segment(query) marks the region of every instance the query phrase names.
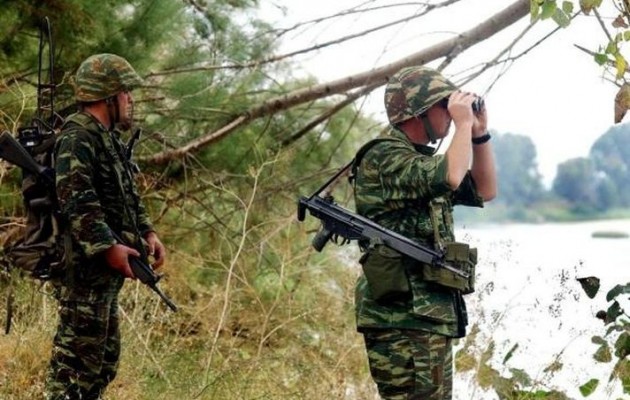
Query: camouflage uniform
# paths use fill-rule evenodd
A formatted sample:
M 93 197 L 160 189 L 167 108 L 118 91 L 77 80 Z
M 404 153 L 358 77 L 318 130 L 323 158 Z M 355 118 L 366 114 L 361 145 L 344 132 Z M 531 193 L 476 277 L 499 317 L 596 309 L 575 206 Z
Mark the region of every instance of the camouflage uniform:
M 62 213 L 66 219 L 69 236 L 66 247 L 67 264 L 64 277 L 55 282 L 56 293 L 59 301 L 59 323 L 53 344 L 53 352 L 46 383 L 46 395 L 48 399 L 98 399 L 105 388 L 115 377 L 120 353 L 120 340 L 117 298 L 125 277 L 107 265 L 102 252 L 116 243 L 111 232 L 130 238 L 138 230 L 142 236 L 152 230 L 151 224 L 140 201 L 130 168 L 124 156 L 124 147 L 117 131 L 110 131 L 91 115 L 86 113 L 77 113 L 68 118 L 57 141 L 55 154 L 57 193 Z M 112 75 L 109 82 L 105 72 L 112 70 L 112 63 L 126 62 L 118 56 L 103 55 L 95 60 L 83 62 L 77 77 L 93 78 L 95 83 L 91 89 L 89 79 L 83 83 L 78 79 L 77 100 L 82 101 L 99 100 L 131 87 L 116 86 L 116 81 L 131 82 Z M 99 87 L 101 83 L 108 86 Z
M 371 373 L 384 399 L 418 399 L 443 400 L 452 398 L 452 347 L 451 338 L 464 336 L 467 322 L 465 306 L 460 291 L 435 286 L 423 281 L 419 264 L 403 257 L 400 262 L 404 263 L 410 290 L 409 297 L 377 302 L 372 295 L 365 276 L 361 274 L 356 287 L 356 314 L 358 330 L 364 334 Z M 470 172 L 454 192 L 446 181 L 447 161 L 444 155 L 433 155 L 433 149 L 427 146 L 412 144 L 404 133 L 394 128 L 363 153 L 355 173 L 355 200 L 357 212 L 383 226 L 430 247 L 454 241 L 452 205 L 483 206 L 483 201 L 477 193 Z M 422 112 L 455 90 L 454 85 L 442 78 L 426 79 L 427 69 L 411 68 L 402 71 L 391 79 L 386 92 L 386 104 L 390 120 L 394 125 Z M 407 102 L 406 96 L 401 96 L 399 84 L 409 75 L 414 85 L 406 85 L 407 95 L 419 103 Z

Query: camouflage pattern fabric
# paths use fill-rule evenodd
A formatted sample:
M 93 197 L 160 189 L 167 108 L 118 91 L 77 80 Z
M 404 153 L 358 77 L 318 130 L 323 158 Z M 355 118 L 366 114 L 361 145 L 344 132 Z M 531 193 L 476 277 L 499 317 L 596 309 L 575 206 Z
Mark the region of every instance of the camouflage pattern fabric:
M 53 353 L 46 383 L 46 400 L 85 399 L 99 399 L 106 386 L 116 377 L 120 348 L 120 336 L 118 314 L 117 295 L 123 282 L 120 278 L 112 282 L 107 289 L 95 290 L 74 290 L 62 287 L 57 289 L 60 303 L 58 328 L 53 343 Z
M 46 384 L 47 399 L 96 399 L 100 393 L 115 376 L 120 344 L 118 329 L 117 296 L 124 282 L 124 277 L 108 266 L 101 253 L 115 243 L 111 231 L 127 237 L 126 232 L 134 232 L 136 225 L 142 235 L 152 230 L 152 226 L 140 201 L 132 174 L 123 156 L 123 145 L 117 133 L 107 131 L 98 121 L 88 114 L 78 113 L 68 118 L 57 141 L 55 156 L 57 194 L 61 210 L 68 224 L 72 245 L 72 249 L 66 249 L 67 265 L 65 276 L 54 282 L 58 291 L 60 321 L 53 344 L 53 351 Z M 125 204 L 130 211 L 126 213 Z
M 142 80 L 129 63 L 122 57 L 112 54 L 97 54 L 86 59 L 79 67 L 76 74 L 75 83 L 75 97 L 78 102 L 92 102 L 105 99 L 124 91 L 129 91 L 142 85 Z
M 373 146 L 364 156 L 357 170 L 355 181 L 355 203 L 357 213 L 364 216 L 381 225 L 429 247 L 434 247 L 436 240 L 430 214 L 430 203 L 439 203 L 442 215 L 438 220 L 439 239 L 443 241 L 454 241 L 452 210 L 454 205 L 483 206 L 483 201 L 477 194 L 472 177 L 468 173 L 457 191 L 452 191 L 446 180 L 447 161 L 444 155 L 428 156 L 424 154 L 427 146 L 414 146 L 401 131 L 391 130 L 388 134 L 392 140 L 382 141 Z M 419 329 L 454 337 L 459 336 L 465 321 L 458 320 L 453 291 L 432 288 L 417 275 L 412 267 L 410 274 L 410 282 L 413 293 L 413 301 L 382 304 L 373 299 L 363 275 L 359 278 L 356 289 L 356 313 L 358 328 L 384 328 Z
M 371 374 L 378 387 L 380 396 L 386 400 L 446 400 L 452 398 L 453 367 L 452 362 L 452 340 L 442 335 L 416 330 L 393 330 L 369 330 L 364 332 L 364 336 L 370 367 Z
M 439 101 L 449 96 L 458 89 L 454 84 L 444 77 L 438 72 L 432 69 L 424 67 L 413 66 L 402 69 L 390 78 L 386 87 L 385 94 L 385 107 L 390 124 L 394 126 L 404 121 L 423 113 Z
M 463 336 L 467 320 L 463 298 L 459 291 L 434 286 L 422 280 L 420 263 L 405 266 L 412 294 L 411 299 L 386 302 L 378 302 L 373 298 L 364 275 L 360 276 L 356 287 L 355 298 L 357 329 L 365 335 L 371 372 L 384 399 L 434 399 L 447 400 L 451 398 L 452 362 L 450 338 Z M 412 144 L 403 132 L 393 129 L 385 135 L 392 140 L 381 140 L 365 152 L 354 177 L 355 202 L 357 213 L 422 244 L 433 247 L 440 242 L 454 242 L 453 205 L 483 206 L 483 201 L 477 192 L 469 172 L 458 189 L 453 191 L 446 181 L 447 161 L 444 155 L 431 156 L 433 150 L 427 146 Z M 440 212 L 432 221 L 432 208 Z M 433 225 L 437 223 L 437 235 Z M 427 356 L 431 361 L 430 365 L 426 362 Z
M 138 194 L 129 165 L 124 160 L 123 150 L 124 146 L 119 137 L 119 132 L 109 132 L 93 117 L 84 113 L 78 113 L 69 117 L 57 142 L 55 166 L 56 170 L 57 192 L 62 213 L 66 217 L 75 247 L 73 253 L 75 264 L 84 264 L 86 259 L 98 264 L 99 260 L 95 255 L 105 250 L 115 243 L 110 230 L 116 231 L 120 235 L 124 232 L 134 232 L 137 225 L 142 235 L 153 229 L 150 221 Z M 108 154 L 108 150 L 104 143 L 107 139 L 115 154 Z M 118 181 L 120 177 L 126 196 L 121 195 Z M 128 216 L 124 204 L 134 215 Z M 90 272 L 84 270 L 78 273 L 88 276 Z M 118 161 L 112 165 L 111 158 Z M 100 271 L 97 278 L 104 274 Z

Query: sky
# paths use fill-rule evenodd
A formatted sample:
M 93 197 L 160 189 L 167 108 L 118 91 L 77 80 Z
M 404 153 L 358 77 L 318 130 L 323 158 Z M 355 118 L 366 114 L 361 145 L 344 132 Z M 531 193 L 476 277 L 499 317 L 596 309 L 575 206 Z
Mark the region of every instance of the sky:
M 594 51 L 606 42 L 604 32 L 594 17 L 581 16 L 573 20 L 569 28 L 562 29 L 514 63 L 505 72 L 497 69 L 466 85 L 465 89 L 484 95 L 488 111 L 490 128 L 501 133 L 514 133 L 530 137 L 536 146 L 538 158 L 537 163 L 545 184 L 549 187 L 556 173 L 557 165 L 571 158 L 587 156 L 591 145 L 614 124 L 614 97 L 619 88 L 603 77 L 603 69 L 594 62 L 591 56 L 577 49 L 574 43 Z M 463 0 L 446 8 L 434 11 L 427 16 L 298 58 L 300 67 L 294 73 L 312 74 L 323 82 L 370 70 L 396 61 L 403 57 L 472 28 L 513 2 L 513 0 Z M 368 7 L 398 4 L 408 4 L 328 21 L 290 32 L 285 37 L 281 52 L 291 51 L 360 31 L 413 14 L 422 2 L 408 2 L 388 0 L 319 0 L 315 3 L 301 0 L 267 0 L 262 2 L 264 16 L 277 27 L 291 27 L 294 23 L 334 14 L 339 11 L 363 3 Z M 530 21 L 527 17 L 514 25 L 471 49 L 455 60 L 443 73 L 455 81 L 469 68 L 493 57 L 519 34 Z M 516 47 L 517 53 L 529 47 L 557 27 L 553 21 L 547 20 L 540 23 L 528 34 L 527 39 Z M 378 120 L 386 122 L 383 106 L 383 88 L 372 93 L 363 108 Z M 609 23 L 616 14 L 610 9 L 602 9 L 601 13 Z M 504 73 L 486 94 L 488 88 L 500 71 Z M 286 7 L 286 14 L 281 13 L 278 6 Z

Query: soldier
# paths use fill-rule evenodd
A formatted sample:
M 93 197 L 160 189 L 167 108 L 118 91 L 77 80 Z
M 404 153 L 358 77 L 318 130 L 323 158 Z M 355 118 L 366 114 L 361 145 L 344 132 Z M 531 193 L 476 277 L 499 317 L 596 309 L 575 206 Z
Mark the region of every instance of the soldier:
M 385 135 L 366 144 L 358 153 L 353 168 L 356 212 L 383 226 L 428 246 L 445 251 L 448 261 L 469 274 L 464 276 L 456 275 L 444 269 L 415 262 L 378 243 L 360 243 L 365 253 L 360 260 L 364 272 L 358 280 L 356 290 L 356 315 L 358 329 L 364 336 L 371 373 L 382 398 L 391 400 L 414 399 L 444 400 L 452 398 L 452 339 L 464 336 L 467 319 L 463 294 L 473 291 L 476 250 L 454 240 L 452 205 L 481 206 L 496 196 L 496 179 L 485 106 L 476 95 L 461 91 L 437 71 L 420 66 L 404 68 L 389 79 L 385 94 L 385 106 L 391 129 Z M 436 149 L 428 145 L 441 141 L 448 135 L 452 121 L 455 133 L 445 154 L 436 155 Z M 473 111 L 475 101 L 479 109 Z
M 129 263 L 129 256 L 140 256 L 136 248 L 144 245 L 148 253 L 154 257 L 156 269 L 165 262 L 166 250 L 154 231 L 137 192 L 130 161 L 126 156 L 125 147 L 120 138 L 120 131 L 131 128 L 133 113 L 133 102 L 130 91 L 143 83 L 126 59 L 112 54 L 99 54 L 87 58 L 80 66 L 76 75 L 76 101 L 81 111 L 67 118 L 55 148 L 56 188 L 60 207 L 66 223 L 65 257 L 66 265 L 63 277 L 54 282 L 59 303 L 59 324 L 54 338 L 52 356 L 46 383 L 46 399 L 98 399 L 116 375 L 120 350 L 120 338 L 117 296 L 126 278 L 134 278 Z M 133 248 L 114 239 L 112 231 L 128 243 L 137 247 Z

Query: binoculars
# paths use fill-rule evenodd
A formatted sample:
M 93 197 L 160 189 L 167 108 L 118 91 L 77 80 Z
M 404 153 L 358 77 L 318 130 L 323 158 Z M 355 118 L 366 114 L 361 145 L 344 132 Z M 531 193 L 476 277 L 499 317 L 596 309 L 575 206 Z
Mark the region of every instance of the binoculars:
M 476 97 L 471 106 L 474 113 L 476 114 L 480 112 L 484 105 L 484 99 L 481 97 Z M 449 98 L 447 97 L 440 101 L 439 105 L 447 110 L 448 106 Z
M 483 107 L 484 105 L 484 99 L 480 97 L 476 97 L 472 104 L 472 109 L 475 114 L 479 113 Z

